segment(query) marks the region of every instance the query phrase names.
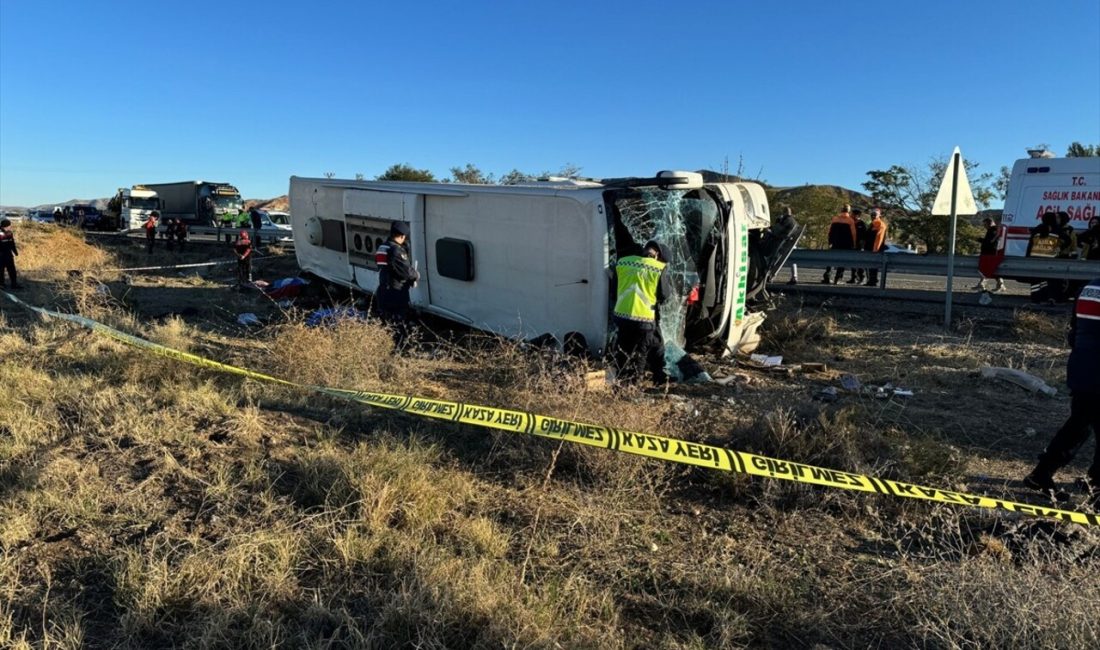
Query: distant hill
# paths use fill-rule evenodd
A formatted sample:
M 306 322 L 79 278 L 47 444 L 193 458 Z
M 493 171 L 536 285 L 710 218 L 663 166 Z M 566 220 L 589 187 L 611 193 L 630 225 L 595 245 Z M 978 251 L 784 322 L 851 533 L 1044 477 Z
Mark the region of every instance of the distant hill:
M 284 212 L 289 212 L 289 199 L 288 195 L 282 195 L 277 197 L 269 199 L 247 199 L 243 202 L 246 208 L 257 207 L 263 209 Z
M 78 204 L 90 204 L 100 210 L 105 209 L 109 198 L 99 198 L 97 199 L 72 199 L 59 203 L 48 203 L 30 207 L 22 206 L 0 206 L 0 212 L 25 213 L 31 210 L 44 210 L 49 211 L 56 207 L 60 207 Z

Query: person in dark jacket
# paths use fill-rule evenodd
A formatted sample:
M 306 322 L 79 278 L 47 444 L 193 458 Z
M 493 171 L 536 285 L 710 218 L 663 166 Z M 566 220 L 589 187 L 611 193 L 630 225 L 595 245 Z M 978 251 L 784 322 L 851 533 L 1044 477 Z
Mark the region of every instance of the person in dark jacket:
M 637 381 L 640 365 L 643 360 L 655 385 L 663 385 L 666 381 L 664 347 L 659 330 L 659 306 L 672 295 L 671 281 L 666 270 L 670 254 L 668 248 L 656 241 L 651 240 L 643 247 L 641 254 L 628 255 L 620 258 L 615 268 L 616 299 L 612 313 L 617 332 L 613 360 L 616 371 L 616 380 L 621 384 L 632 384 Z
M 21 288 L 17 281 L 17 273 L 14 258 L 19 255 L 10 219 L 4 219 L 0 221 L 0 288 L 3 288 L 5 272 L 10 279 L 10 283 L 13 290 Z
M 1091 429 L 1094 436 L 1100 436 L 1100 277 L 1089 282 L 1078 295 L 1072 316 L 1069 337 L 1071 351 L 1067 364 L 1067 383 L 1071 392 L 1070 416 L 1039 457 L 1039 463 L 1024 480 L 1025 485 L 1034 489 L 1060 496 L 1053 478 L 1055 472 L 1069 463 L 1088 437 Z M 1100 507 L 1100 444 L 1097 444 L 1087 478 L 1092 492 L 1094 505 Z
M 249 235 L 247 230 L 242 230 L 237 242 L 233 245 L 237 263 L 238 286 L 242 286 L 248 283 L 252 282 L 252 258 L 253 250 Z
M 262 215 L 260 210 L 254 206 L 248 210 L 253 231 L 253 239 L 258 245 L 261 241 L 261 230 L 263 223 Z
M 395 344 L 399 349 L 404 347 L 409 335 L 409 317 L 410 291 L 419 279 L 419 274 L 411 260 L 407 245 L 410 234 L 409 224 L 402 221 L 395 221 L 391 223 L 390 235 L 387 241 L 376 249 L 375 258 L 379 273 L 379 284 L 375 295 L 382 320 L 393 329 Z
M 828 233 L 828 242 L 830 250 L 853 250 L 856 246 L 857 236 L 856 225 L 852 218 L 850 205 L 845 205 L 842 211 L 832 219 Z M 832 283 L 836 285 L 843 276 L 845 269 L 837 267 Z M 822 283 L 830 283 L 829 276 L 834 267 L 826 267 Z
M 1077 237 L 1076 232 L 1072 224 L 1068 213 L 1064 211 L 1060 211 L 1056 213 L 1058 224 L 1057 229 L 1057 233 L 1060 243 L 1059 257 L 1064 258 L 1075 258 L 1077 255 Z
M 868 243 L 867 239 L 868 235 L 868 224 L 862 217 L 862 210 L 856 209 L 852 211 L 852 218 L 856 228 L 855 242 L 853 248 L 855 250 L 869 250 L 867 247 Z M 863 283 L 866 277 L 866 269 L 862 268 L 852 268 L 848 284 Z
M 1092 217 L 1088 223 L 1088 229 L 1077 239 L 1081 247 L 1080 259 L 1088 260 L 1100 260 L 1100 217 Z
M 185 245 L 188 235 L 187 225 L 179 218 L 174 218 L 170 227 L 175 237 L 179 251 L 182 253 L 184 251 Z
M 996 256 L 998 243 L 998 228 L 995 222 L 992 218 L 986 217 L 983 221 L 983 225 L 985 229 L 983 236 L 978 240 L 980 247 L 980 257 L 987 257 Z M 988 278 L 980 271 L 984 260 L 979 259 L 979 270 L 981 277 L 977 283 L 972 289 L 976 291 L 985 291 L 985 282 Z M 996 279 L 996 285 L 992 291 L 997 292 L 1004 289 L 1004 280 L 998 277 Z

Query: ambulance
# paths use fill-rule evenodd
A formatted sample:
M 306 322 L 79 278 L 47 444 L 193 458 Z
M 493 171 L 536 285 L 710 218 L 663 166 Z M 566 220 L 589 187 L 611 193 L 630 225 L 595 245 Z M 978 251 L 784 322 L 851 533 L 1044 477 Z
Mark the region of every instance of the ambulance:
M 1069 215 L 1071 224 L 1079 234 L 1087 229 L 1090 219 L 1100 216 L 1100 157 L 1052 158 L 1043 157 L 1044 152 L 1031 152 L 1033 157 L 1016 161 L 1012 169 L 1005 201 L 999 241 L 999 253 L 1004 256 L 1026 256 L 1031 229 L 1039 224 L 1043 213 L 1064 211 Z

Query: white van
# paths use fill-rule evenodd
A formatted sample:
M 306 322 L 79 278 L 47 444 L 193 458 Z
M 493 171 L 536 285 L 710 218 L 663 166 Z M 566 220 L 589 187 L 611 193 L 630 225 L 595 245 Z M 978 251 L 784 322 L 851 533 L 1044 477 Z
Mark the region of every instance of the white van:
M 1087 230 L 1089 219 L 1100 216 L 1100 157 L 1058 158 L 1035 157 L 1016 161 L 1013 167 L 1005 200 L 999 249 L 1007 256 L 1025 256 L 1031 229 L 1038 225 L 1044 212 L 1067 212 L 1075 229 L 1079 231 Z
M 669 269 L 677 292 L 660 311 L 661 329 L 666 341 L 682 345 L 715 339 L 729 352 L 754 349 L 764 313 L 748 313 L 746 305 L 785 260 L 801 231 L 786 224 L 783 234 L 773 233 L 764 189 L 755 183 L 704 183 L 700 173 L 662 172 L 654 177 L 585 182 L 557 180 L 512 186 L 339 180 L 291 177 L 289 193 L 296 256 L 303 271 L 354 289 L 373 293 L 379 283 L 374 251 L 386 240 L 392 220 L 406 221 L 411 229 L 409 248 L 422 280 L 410 291 L 413 308 L 486 331 L 528 340 L 549 337 L 563 347 L 603 354 L 613 329 L 611 272 L 619 254 L 657 238 L 672 249 Z

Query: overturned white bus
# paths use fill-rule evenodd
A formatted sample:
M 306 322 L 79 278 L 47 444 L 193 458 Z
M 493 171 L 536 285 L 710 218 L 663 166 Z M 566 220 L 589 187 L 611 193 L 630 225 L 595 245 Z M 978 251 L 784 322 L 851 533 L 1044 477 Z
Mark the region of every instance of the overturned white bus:
M 296 254 L 303 271 L 354 289 L 373 292 L 379 280 L 373 252 L 386 240 L 392 220 L 406 221 L 412 230 L 408 246 L 422 278 L 410 294 L 413 308 L 476 328 L 523 339 L 551 338 L 566 349 L 583 347 L 601 356 L 613 335 L 611 273 L 619 254 L 654 238 L 671 247 L 670 270 L 676 295 L 660 308 L 659 325 L 674 362 L 685 346 L 714 340 L 728 352 L 753 350 L 764 313 L 748 311 L 747 305 L 785 260 L 801 231 L 792 221 L 773 229 L 764 188 L 754 183 L 704 183 L 700 173 L 662 172 L 655 177 L 612 179 L 599 182 L 551 181 L 509 186 L 291 178 L 289 194 Z

